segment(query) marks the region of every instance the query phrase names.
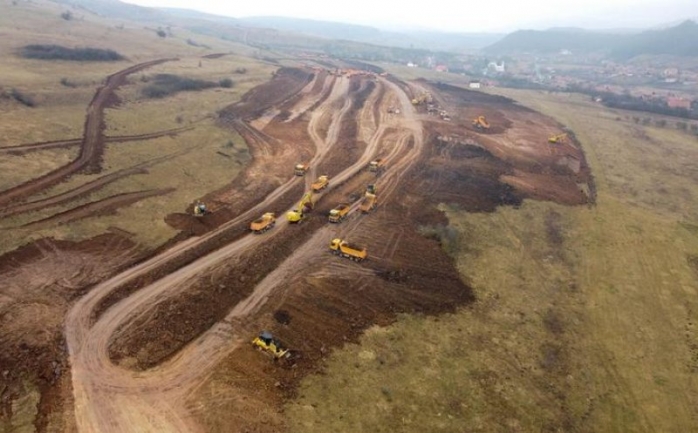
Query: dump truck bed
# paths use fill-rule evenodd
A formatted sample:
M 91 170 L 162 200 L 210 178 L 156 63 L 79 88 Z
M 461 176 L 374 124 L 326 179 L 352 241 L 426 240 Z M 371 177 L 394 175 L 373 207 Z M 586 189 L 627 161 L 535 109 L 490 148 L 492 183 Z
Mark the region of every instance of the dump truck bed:
M 361 203 L 359 209 L 361 212 L 365 213 L 369 212 L 375 207 L 377 199 L 375 194 L 367 193 L 366 193 L 364 198 Z

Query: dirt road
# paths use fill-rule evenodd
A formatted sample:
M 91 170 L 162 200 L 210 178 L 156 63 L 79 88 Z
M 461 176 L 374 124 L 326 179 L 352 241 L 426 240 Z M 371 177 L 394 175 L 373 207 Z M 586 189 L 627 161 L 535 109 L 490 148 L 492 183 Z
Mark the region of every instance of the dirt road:
M 534 119 L 543 127 L 550 127 L 530 113 L 512 108 L 499 100 L 482 100 L 501 132 L 488 136 L 473 134 L 464 139 L 435 139 L 463 133 L 467 126 L 440 121 L 413 106 L 403 87 L 386 79 L 313 76 L 287 70 L 279 80 L 295 78 L 294 93 L 274 94 L 278 82 L 268 85 L 269 96 L 259 89 L 221 116 L 225 124 L 239 132 L 250 143 L 254 160 L 245 175 L 262 182 L 268 177 L 289 175 L 258 202 L 202 236 L 187 239 L 156 256 L 92 288 L 68 313 L 65 330 L 70 356 L 77 425 L 81 431 L 120 432 L 124 431 L 183 432 L 204 430 L 187 410 L 190 396 L 224 360 L 238 353 L 267 315 L 276 308 L 302 308 L 305 316 L 320 315 L 315 323 L 301 326 L 317 327 L 320 322 L 335 329 L 324 331 L 338 341 L 399 311 L 442 311 L 472 298 L 439 247 L 416 232 L 422 227 L 433 227 L 441 215 L 429 205 L 453 201 L 478 211 L 522 199 L 503 180 L 514 186 L 521 184 L 535 193 L 548 177 L 526 182 L 534 173 L 528 173 L 531 155 L 550 155 L 546 142 L 540 143 L 525 127 Z M 328 210 L 339 200 L 348 201 L 355 210 L 368 181 L 377 185 L 381 210 L 368 218 L 355 212 L 341 225 L 327 226 L 318 217 L 300 227 L 290 227 L 282 213 L 275 228 L 262 236 L 250 234 L 237 238 L 136 290 L 104 303 L 123 287 L 165 265 L 196 252 L 198 247 L 276 207 L 279 200 L 303 183 L 306 190 L 318 174 L 330 174 L 330 188 L 315 195 L 317 213 Z M 255 267 L 255 260 L 271 260 L 273 266 L 257 273 L 252 284 L 233 281 L 217 287 L 242 292 L 231 305 L 208 290 L 203 297 L 223 304 L 213 316 L 203 311 L 192 317 L 200 324 L 190 324 L 191 339 L 173 340 L 166 331 L 182 307 L 197 312 L 198 305 L 187 304 L 185 295 L 204 278 L 211 278 L 225 265 L 227 269 Z M 356 289 L 339 297 L 326 286 L 314 287 L 314 298 L 325 296 L 331 312 L 351 306 L 367 317 L 357 326 L 354 313 L 322 319 L 323 312 L 302 298 L 302 289 L 307 272 L 328 280 L 345 278 Z M 328 239 L 337 236 L 375 245 L 368 265 L 357 266 L 345 261 L 325 263 Z M 290 168 L 296 155 L 296 135 L 284 135 L 303 124 L 312 145 L 311 171 L 303 178 L 292 176 Z M 544 192 L 551 197 L 572 198 L 579 193 L 575 181 L 583 181 L 584 171 L 566 173 L 559 169 L 548 171 L 568 183 Z M 386 170 L 377 176 L 364 170 L 370 160 L 380 156 L 386 160 Z M 459 98 L 474 96 L 451 90 L 438 98 L 458 109 Z M 374 288 L 367 300 L 355 297 L 367 286 Z M 305 345 L 324 347 L 324 342 L 305 337 Z M 388 113 L 387 106 L 400 107 L 400 117 Z M 552 166 L 559 165 L 559 155 L 544 161 Z M 293 245 L 278 253 L 274 246 Z M 290 169 L 278 168 L 278 161 L 283 161 Z M 508 109 L 506 117 L 496 109 Z M 375 233 L 384 238 L 377 243 Z
M 217 361 L 239 345 L 243 336 L 249 335 L 249 330 L 234 328 L 231 324 L 254 311 L 276 285 L 268 283 L 260 285 L 251 296 L 232 311 L 227 319 L 212 328 L 166 363 L 151 371 L 135 372 L 113 365 L 109 359 L 108 348 L 110 339 L 137 317 L 148 314 L 149 309 L 165 297 L 174 295 L 185 287 L 187 282 L 224 260 L 229 261 L 265 239 L 261 236 L 249 235 L 214 252 L 175 272 L 121 301 L 108 310 L 92 326 L 90 320 L 97 305 L 113 289 L 173 256 L 181 253 L 241 220 L 250 219 L 300 180 L 292 178 L 257 206 L 202 238 L 192 239 L 135 268 L 129 270 L 96 287 L 71 309 L 66 325 L 66 334 L 70 350 L 77 421 L 81 431 L 121 432 L 126 431 L 195 431 L 195 427 L 184 417 L 183 400 L 193 387 Z M 339 124 L 348 104 L 344 103 L 344 109 L 334 113 L 328 136 L 323 138 L 311 122 L 310 129 L 318 152 L 311 163 L 317 165 L 336 139 Z M 347 80 L 338 80 L 329 97 L 314 114 L 315 118 L 326 114 L 322 107 L 334 105 L 347 91 Z M 342 182 L 364 167 L 374 150 L 372 146 L 364 157 L 332 180 Z M 311 243 L 323 244 L 325 236 L 318 234 L 292 258 L 304 257 L 303 251 L 318 251 Z M 280 220 L 272 235 L 277 235 L 286 229 L 286 221 Z
M 555 130 L 555 125 L 535 113 L 523 111 L 507 101 L 422 83 L 455 119 L 448 123 L 411 104 L 413 93 L 407 84 L 363 73 L 351 76 L 282 67 L 271 79 L 219 113 L 219 127 L 237 131 L 247 143 L 253 160 L 230 184 L 203 197 L 213 212 L 199 219 L 184 213 L 169 215 L 165 221 L 183 231 L 165 250 L 70 298 L 64 331 L 69 353 L 75 419 L 80 431 L 270 431 L 255 417 L 246 417 L 231 402 L 245 400 L 251 410 L 276 407 L 303 375 L 315 370 L 328 350 L 353 340 L 370 325 L 390 323 L 400 313 L 442 313 L 472 301 L 472 294 L 441 247 L 445 221 L 436 205 L 449 202 L 472 211 L 486 211 L 530 197 L 574 203 L 583 201 L 577 185 L 588 181 L 583 155 L 573 146 L 555 154 L 538 138 L 536 130 Z M 88 184 L 43 200 L 30 202 L 25 197 L 82 170 L 98 168 L 103 142 L 101 113 L 126 75 L 160 61 L 135 66 L 112 76 L 97 93 L 88 112 L 80 157 L 61 169 L 0 194 L 0 204 L 7 214 L 31 211 L 78 198 L 123 176 L 144 170 L 158 159 L 101 177 Z M 247 341 L 261 329 L 271 329 L 300 354 L 293 369 L 274 368 L 255 358 Z M 108 212 L 120 203 L 167 191 L 141 191 L 88 204 L 36 224 L 64 222 Z M 315 208 L 301 225 L 290 226 L 283 217 L 318 175 L 330 175 L 330 187 L 314 196 Z M 359 265 L 328 254 L 327 242 L 336 235 L 368 248 L 370 259 Z M 242 371 L 247 382 L 225 387 L 226 398 L 196 399 L 216 375 Z M 275 228 L 261 236 L 244 231 L 250 221 L 271 210 L 280 217 Z M 218 417 L 219 427 L 202 421 L 198 407 L 210 409 L 212 404 L 225 406 L 239 423 Z M 368 183 L 378 188 L 378 208 L 367 215 L 355 212 Z M 352 211 L 342 224 L 328 225 L 326 213 L 338 203 L 350 203 Z M 474 112 L 487 114 L 496 132 L 473 132 L 469 120 Z M 376 174 L 365 169 L 369 161 L 379 157 L 386 161 L 386 169 Z M 304 178 L 292 175 L 296 162 L 310 162 L 311 170 Z M 74 146 L 70 140 L 46 145 Z M 111 267 L 90 283 L 112 274 Z M 138 246 L 128 244 L 129 255 Z M 22 148 L 25 152 L 45 144 Z
M 135 65 L 115 73 L 108 77 L 105 84 L 98 89 L 89 105 L 88 104 L 80 152 L 77 158 L 71 162 L 40 177 L 31 180 L 4 191 L 0 192 L 0 206 L 4 206 L 15 200 L 23 200 L 36 193 L 59 183 L 78 171 L 87 170 L 94 173 L 100 170 L 101 158 L 105 141 L 103 132 L 104 128 L 104 110 L 115 97 L 115 91 L 126 82 L 127 76 L 141 70 L 175 59 L 160 59 Z M 73 141 L 69 140 L 61 143 L 61 145 L 70 145 Z
M 119 432 L 128 431 L 200 431 L 186 415 L 184 399 L 214 365 L 248 338 L 251 331 L 241 324 L 241 319 L 255 313 L 300 263 L 311 259 L 322 251 L 332 229 L 327 227 L 318 231 L 260 283 L 250 296 L 233 308 L 229 315 L 163 364 L 145 372 L 137 372 L 111 363 L 108 351 L 110 341 L 132 322 L 148 314 L 152 307 L 182 290 L 200 274 L 224 261 L 234 261 L 240 255 L 272 237 L 284 236 L 286 230 L 293 230 L 282 217 L 273 231 L 263 236 L 249 235 L 195 261 L 131 295 L 112 306 L 91 325 L 93 311 L 104 297 L 122 284 L 180 254 L 242 220 L 251 220 L 301 179 L 290 179 L 253 208 L 203 237 L 189 239 L 158 256 L 95 287 L 71 309 L 65 327 L 71 361 L 77 423 L 81 431 Z M 308 130 L 317 149 L 310 166 L 317 166 L 336 142 L 342 118 L 348 110 L 349 102 L 344 102 L 340 111 L 329 110 L 347 96 L 349 79 L 343 78 L 335 81 L 328 97 L 311 114 Z M 399 124 L 403 129 L 401 144 L 395 147 L 389 159 L 399 159 L 383 178 L 387 184 L 398 180 L 400 171 L 419 155 L 423 143 L 421 125 L 409 115 Z M 331 185 L 340 185 L 364 168 L 377 151 L 387 128 L 397 126 L 399 122 L 380 122 L 373 133 L 369 143 L 361 157 L 332 179 Z M 386 82 L 381 84 L 397 95 L 405 113 L 410 113 L 412 109 L 406 96 L 397 87 Z M 326 136 L 318 129 L 321 117 L 332 116 Z M 406 152 L 400 152 L 407 138 L 415 144 Z M 346 226 L 347 230 L 361 222 L 357 220 Z M 303 100 L 304 107 L 312 106 Z M 316 194 L 319 201 L 323 194 Z

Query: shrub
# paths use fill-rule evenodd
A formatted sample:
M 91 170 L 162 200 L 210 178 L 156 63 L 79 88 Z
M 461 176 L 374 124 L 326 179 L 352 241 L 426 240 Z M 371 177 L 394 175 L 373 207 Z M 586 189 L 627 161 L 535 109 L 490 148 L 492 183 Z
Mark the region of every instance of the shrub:
M 154 77 L 154 82 L 143 89 L 142 94 L 149 98 L 161 98 L 183 91 L 198 91 L 218 86 L 215 82 L 182 77 L 171 74 L 159 74 Z
M 28 107 L 35 107 L 36 104 L 33 98 L 23 93 L 17 89 L 13 88 L 10 93 L 10 96 L 20 103 Z
M 208 45 L 199 43 L 191 39 L 187 39 L 187 44 L 196 47 L 205 48 L 210 49 L 210 45 L 209 47 Z
M 77 87 L 77 84 L 71 81 L 64 77 L 65 78 L 61 78 L 60 82 L 63 86 L 73 88 Z
M 247 73 L 247 69 L 245 68 L 236 68 L 234 71 L 234 73 L 239 74 L 245 74 Z
M 229 78 L 223 78 L 225 79 L 221 79 L 219 82 L 220 87 L 227 88 L 232 88 L 234 85 L 234 81 Z
M 68 21 L 72 20 L 73 16 L 71 12 L 70 11 L 66 11 L 62 13 L 61 14 L 61 18 Z
M 21 53 L 22 57 L 33 59 L 50 60 L 90 61 L 113 61 L 122 60 L 124 57 L 115 51 L 107 49 L 89 48 L 70 48 L 57 45 L 52 45 L 32 44 L 22 48 Z
M 158 29 L 156 32 L 156 33 L 159 37 L 164 38 L 168 35 L 167 34 L 163 29 Z

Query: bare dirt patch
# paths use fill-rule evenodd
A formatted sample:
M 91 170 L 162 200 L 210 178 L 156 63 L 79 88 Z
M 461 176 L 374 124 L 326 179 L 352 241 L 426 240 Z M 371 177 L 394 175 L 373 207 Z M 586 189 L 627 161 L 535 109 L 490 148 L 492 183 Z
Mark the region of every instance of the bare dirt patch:
M 4 349 L 0 353 L 0 386 L 4 410 L 3 418 L 12 419 L 12 400 L 22 394 L 23 382 L 28 381 L 37 385 L 41 395 L 36 426 L 46 425 L 50 417 L 62 418 L 65 405 L 69 409 L 72 399 L 63 390 L 66 384 L 70 390 L 70 368 L 68 364 L 63 333 L 63 318 L 71 302 L 83 294 L 88 286 L 99 281 L 136 258 L 138 253 L 135 245 L 128 239 L 114 234 L 106 234 L 89 240 L 76 243 L 46 239 L 28 245 L 0 257 L 0 275 L 3 281 L 0 291 L 0 343 Z

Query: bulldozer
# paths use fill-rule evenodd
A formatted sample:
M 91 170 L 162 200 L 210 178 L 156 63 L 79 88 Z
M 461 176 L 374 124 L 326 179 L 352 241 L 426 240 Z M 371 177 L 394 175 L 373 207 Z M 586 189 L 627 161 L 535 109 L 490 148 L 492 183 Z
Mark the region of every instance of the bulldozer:
M 567 138 L 567 134 L 565 133 L 560 133 L 562 134 L 555 135 L 548 138 L 548 142 L 551 143 L 558 143 L 565 142 Z
M 313 195 L 312 191 L 307 191 L 303 196 L 297 205 L 296 209 L 290 211 L 286 213 L 287 220 L 291 223 L 300 223 L 304 219 L 305 215 L 308 211 L 312 210 L 314 204 L 312 200 Z
M 209 213 L 205 204 L 199 201 L 198 200 L 194 207 L 194 215 L 198 217 L 201 217 L 208 213 Z
M 481 115 L 474 119 L 472 123 L 475 128 L 484 130 L 488 130 L 490 129 L 490 125 L 487 121 L 485 117 L 486 116 Z
M 266 351 L 274 356 L 275 359 L 288 358 L 291 354 L 289 349 L 285 348 L 274 338 L 270 332 L 266 331 L 262 331 L 252 342 L 253 346 L 258 349 Z

